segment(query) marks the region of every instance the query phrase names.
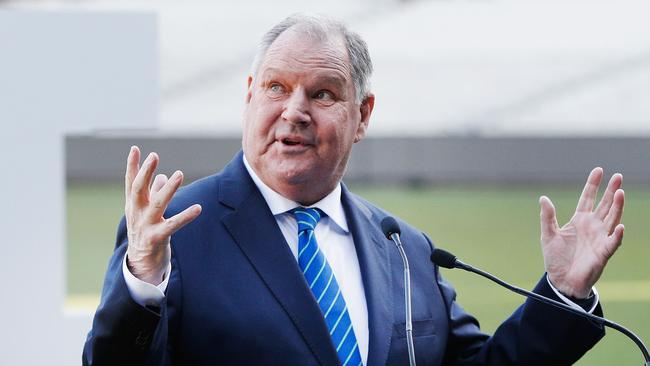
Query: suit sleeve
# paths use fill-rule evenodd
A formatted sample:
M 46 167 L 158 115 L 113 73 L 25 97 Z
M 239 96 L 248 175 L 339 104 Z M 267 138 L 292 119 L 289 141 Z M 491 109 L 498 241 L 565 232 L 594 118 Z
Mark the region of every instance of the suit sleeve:
M 478 321 L 464 310 L 456 301 L 456 293 L 453 287 L 441 277 L 438 268 L 436 268 L 437 283 L 444 298 L 449 325 L 448 342 L 443 364 L 458 366 L 481 365 L 498 366 L 519 365 L 560 366 L 573 364 L 590 349 L 604 336 L 604 327 L 583 318 L 553 307 L 528 299 L 507 319 L 500 325 L 491 337 L 480 331 Z M 544 276 L 532 291 L 555 300 L 561 301 L 554 292 Z M 602 316 L 602 310 L 599 304 L 594 311 L 594 315 Z
M 122 218 L 118 231 L 116 248 L 110 260 L 102 291 L 101 299 L 93 320 L 92 328 L 88 335 L 84 346 L 82 358 L 83 365 L 169 365 L 171 356 L 168 350 L 169 339 L 168 324 L 168 314 L 174 310 L 168 308 L 166 297 L 158 307 L 144 307 L 138 304 L 132 299 L 123 276 L 122 263 L 127 247 L 125 222 Z M 173 269 L 170 275 L 170 283 L 178 284 L 178 274 Z

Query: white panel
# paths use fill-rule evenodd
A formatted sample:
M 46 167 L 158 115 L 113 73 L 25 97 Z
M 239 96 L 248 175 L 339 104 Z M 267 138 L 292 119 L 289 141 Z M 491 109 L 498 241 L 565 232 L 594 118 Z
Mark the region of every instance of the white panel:
M 64 195 L 64 134 L 73 131 L 112 128 L 151 128 L 158 125 L 158 79 L 156 19 L 153 14 L 117 12 L 0 11 L 0 164 L 4 172 L 0 185 L 5 209 L 0 214 L 0 227 L 4 235 L 0 244 L 2 292 L 0 299 L 0 365 L 71 365 L 80 363 L 82 346 L 91 321 L 91 314 L 65 316 L 63 307 L 65 292 Z

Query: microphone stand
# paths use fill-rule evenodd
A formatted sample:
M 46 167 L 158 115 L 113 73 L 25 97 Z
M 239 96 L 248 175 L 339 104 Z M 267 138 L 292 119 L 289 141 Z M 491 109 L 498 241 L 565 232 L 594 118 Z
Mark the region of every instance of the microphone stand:
M 411 298 L 410 275 L 410 270 L 408 261 L 401 242 L 399 234 L 393 233 L 389 236 L 395 244 L 399 252 L 403 262 L 404 268 L 405 307 L 406 317 L 406 333 L 409 361 L 410 366 L 416 366 L 413 337 L 412 330 Z

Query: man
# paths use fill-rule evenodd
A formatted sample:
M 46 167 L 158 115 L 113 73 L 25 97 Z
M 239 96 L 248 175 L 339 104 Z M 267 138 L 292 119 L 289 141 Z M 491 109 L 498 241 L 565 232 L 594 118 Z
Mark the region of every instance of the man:
M 265 35 L 248 79 L 242 144 L 244 149 L 218 174 L 198 181 L 176 192 L 182 181 L 182 172 L 153 177 L 159 158 L 152 152 L 140 167 L 140 151 L 134 146 L 127 157 L 125 218 L 119 227 L 116 249 L 109 266 L 101 301 L 83 352 L 83 364 L 228 365 L 407 365 L 401 258 L 380 231 L 379 222 L 389 214 L 349 192 L 341 182 L 353 145 L 365 136 L 375 99 L 367 87 L 372 68 L 365 43 L 338 22 L 317 17 L 295 16 L 284 20 Z M 573 363 L 605 333 L 601 328 L 585 320 L 527 300 L 491 337 L 480 332 L 477 321 L 456 304 L 454 291 L 428 260 L 432 246 L 426 235 L 400 221 L 412 272 L 414 344 L 418 365 L 565 365 Z M 592 209 L 603 172 L 598 167 L 591 172 L 572 220 L 560 229 L 556 221 L 554 208 L 549 198 L 541 197 L 542 248 L 547 272 L 534 291 L 600 314 L 592 288 L 610 257 L 621 243 L 624 228 L 620 223 L 624 198 L 621 174 L 613 175 L 597 208 Z

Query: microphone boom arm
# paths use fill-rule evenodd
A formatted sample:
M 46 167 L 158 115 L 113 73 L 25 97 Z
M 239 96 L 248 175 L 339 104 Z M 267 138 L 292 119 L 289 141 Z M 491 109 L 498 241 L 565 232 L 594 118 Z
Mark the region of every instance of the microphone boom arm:
M 638 336 L 626 328 L 610 320 L 582 311 L 573 308 L 563 303 L 523 289 L 508 283 L 485 271 L 476 268 L 457 259 L 456 259 L 454 267 L 477 274 L 511 290 L 516 293 L 533 299 L 551 306 L 565 310 L 594 322 L 600 325 L 606 326 L 619 331 L 627 336 L 634 341 L 641 351 L 645 360 L 645 366 L 650 366 L 650 355 L 646 347 Z

